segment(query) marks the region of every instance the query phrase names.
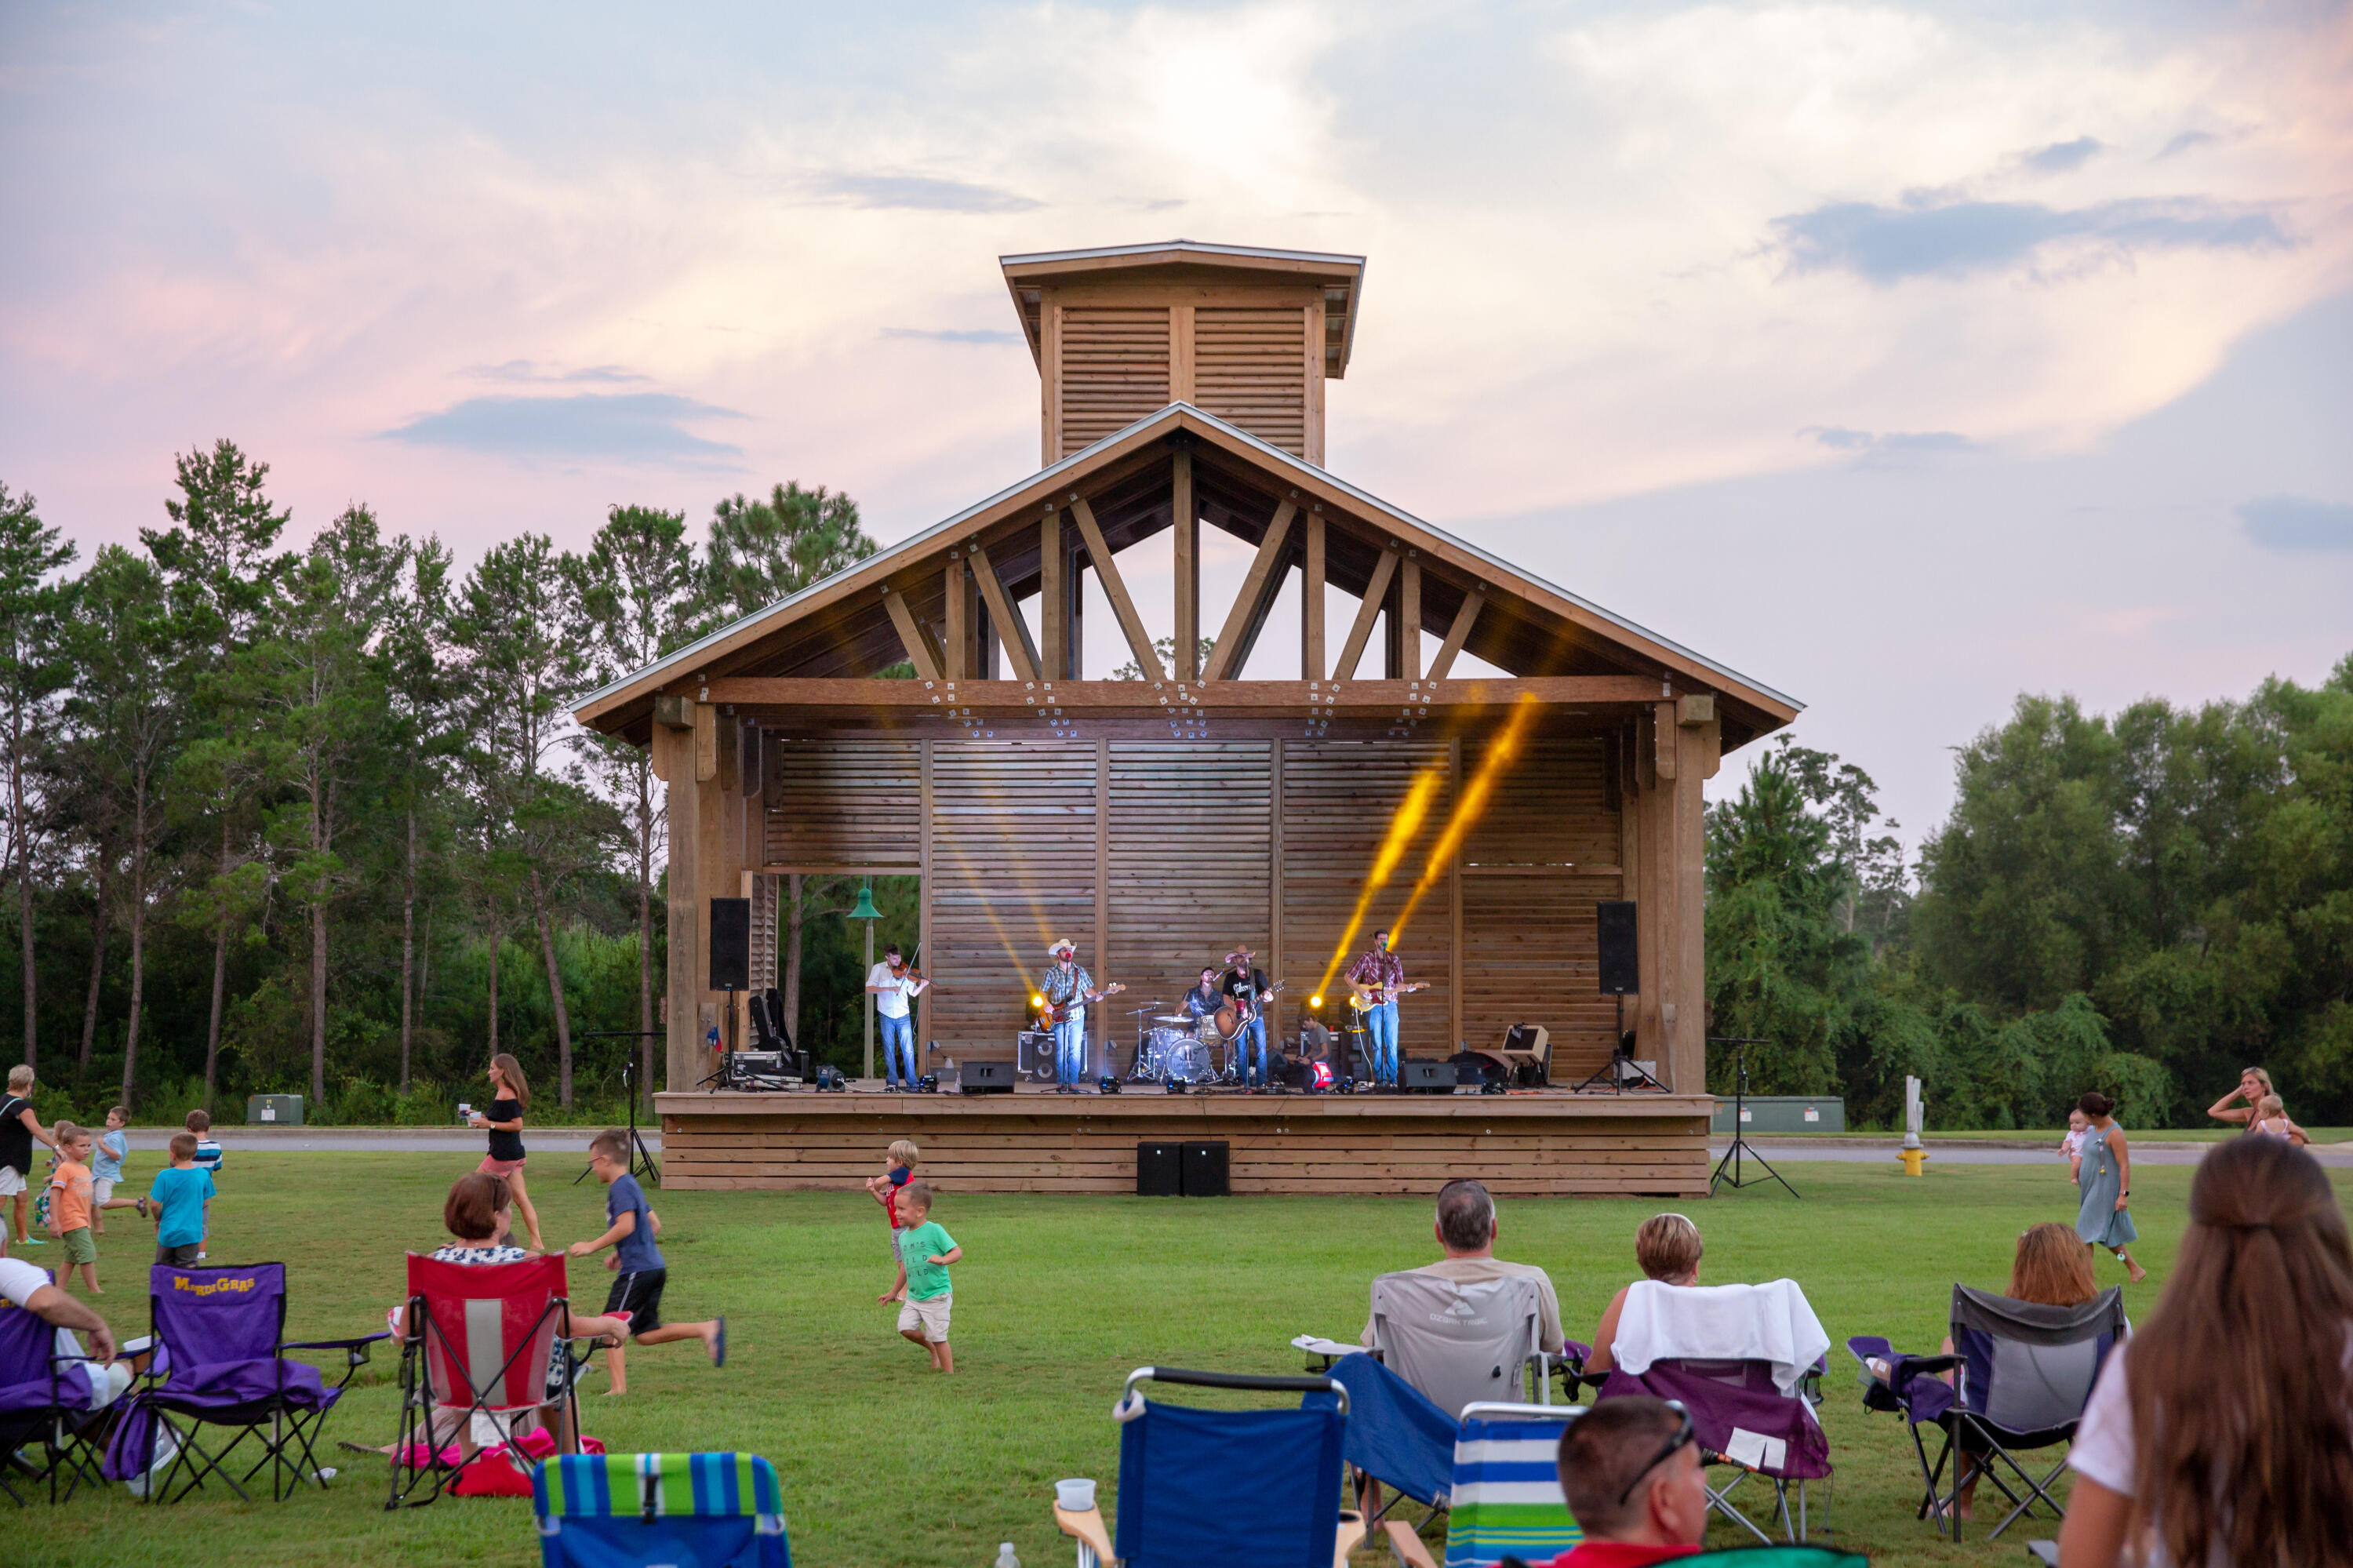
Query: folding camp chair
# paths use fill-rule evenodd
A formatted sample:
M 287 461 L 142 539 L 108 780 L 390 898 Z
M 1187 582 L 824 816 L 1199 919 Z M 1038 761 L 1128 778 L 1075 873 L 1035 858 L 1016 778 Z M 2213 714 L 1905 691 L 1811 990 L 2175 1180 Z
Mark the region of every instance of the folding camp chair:
M 576 1378 L 578 1364 L 564 1342 L 571 1338 L 565 1255 L 559 1253 L 502 1264 L 462 1265 L 413 1254 L 407 1255 L 408 1298 L 402 1319 L 401 1413 L 387 1509 L 429 1503 L 454 1480 L 463 1463 L 448 1463 L 445 1446 L 488 1428 L 487 1446 L 506 1444 L 520 1423 L 555 1406 L 562 1446 L 577 1429 Z M 413 1495 L 429 1480 L 430 1489 L 422 1498 Z
M 1546 1563 L 1578 1544 L 1583 1534 L 1568 1512 L 1558 1478 L 1557 1457 L 1562 1436 L 1582 1408 L 1481 1402 L 1464 1410 L 1456 1440 L 1445 1558 L 1446 1568 L 1491 1568 L 1508 1557 L 1532 1563 Z
M 104 1475 L 122 1480 L 153 1471 L 159 1428 L 177 1449 L 146 1489 L 148 1500 L 178 1500 L 216 1478 L 249 1502 L 245 1485 L 268 1467 L 273 1501 L 291 1495 L 298 1485 L 321 1481 L 314 1444 L 323 1421 L 384 1332 L 324 1341 L 284 1341 L 287 1302 L 284 1265 L 185 1269 L 161 1265 L 151 1267 L 151 1322 L 154 1351 L 109 1445 Z M 285 1351 L 308 1350 L 343 1351 L 343 1376 L 330 1387 L 316 1366 L 286 1359 Z M 259 1457 L 240 1475 L 230 1473 L 228 1460 L 249 1437 L 260 1446 Z M 234 1430 L 236 1435 L 217 1450 L 204 1450 L 199 1439 L 206 1427 Z
M 2064 1455 L 2038 1478 L 2023 1466 L 2019 1454 L 2071 1443 L 2106 1355 L 2128 1332 L 2120 1287 L 2112 1287 L 2076 1308 L 2032 1305 L 1956 1284 L 1949 1316 L 1955 1353 L 1926 1356 L 1900 1354 L 1882 1337 L 1849 1339 L 1865 1383 L 1865 1408 L 1903 1413 L 1921 1467 L 1925 1493 L 1917 1511 L 1958 1540 L 1957 1498 L 1964 1455 L 2013 1505 L 1987 1538 L 1993 1539 L 2040 1501 L 2057 1519 L 2064 1510 L 2048 1489 L 2064 1469 Z M 1919 1429 L 1933 1423 L 1945 1440 L 1932 1463 Z M 1872 1372 L 1873 1359 L 1886 1365 L 1889 1374 L 1883 1381 Z M 1957 1388 L 1938 1374 L 1958 1372 Z
M 57 1329 L 20 1303 L 0 1300 L 0 1489 L 21 1507 L 27 1499 L 17 1485 L 47 1486 L 50 1503 L 58 1502 L 59 1478 L 65 1480 L 65 1501 L 84 1479 L 95 1481 L 102 1455 L 90 1441 L 118 1387 L 107 1381 L 107 1369 L 86 1359 L 71 1333 Z
M 1327 1374 L 1348 1391 L 1348 1414 L 1344 1440 L 1344 1457 L 1356 1479 L 1356 1499 L 1367 1531 L 1385 1527 L 1384 1517 L 1401 1497 L 1425 1506 L 1421 1527 L 1446 1509 L 1451 1482 L 1457 1423 L 1371 1354 L 1361 1351 L 1334 1360 Z M 1377 1496 L 1383 1484 L 1394 1494 L 1384 1504 Z
M 1362 1518 L 1338 1510 L 1338 1487 L 1350 1403 L 1346 1386 L 1331 1378 L 1261 1376 L 1145 1367 L 1130 1373 L 1113 1414 L 1122 1424 L 1116 1546 L 1098 1507 L 1081 1511 L 1054 1508 L 1056 1525 L 1076 1542 L 1077 1568 L 1345 1568 L 1347 1555 L 1364 1537 Z M 1233 1390 L 1303 1393 L 1296 1410 L 1213 1410 L 1146 1402 L 1137 1387 L 1146 1382 Z
M 790 1568 L 790 1554 L 777 1476 L 767 1459 L 733 1453 L 565 1456 L 536 1466 L 533 1484 L 543 1568 L 617 1568 L 620 1564 L 662 1563 L 677 1568 Z
M 1548 1404 L 1551 1374 L 1556 1363 L 1567 1361 L 1542 1351 L 1539 1340 L 1539 1288 L 1535 1280 L 1519 1276 L 1468 1284 L 1419 1270 L 1377 1276 L 1370 1287 L 1374 1350 L 1383 1362 L 1453 1419 L 1472 1402 L 1507 1402 L 1533 1395 Z
M 1771 1538 L 1732 1500 L 1735 1490 L 1752 1475 L 1773 1488 L 1775 1520 L 1789 1542 L 1802 1542 L 1810 1532 L 1808 1483 L 1831 1475 L 1828 1446 L 1807 1389 L 1819 1372 L 1827 1335 L 1793 1280 L 1766 1284 L 1681 1288 L 1644 1280 L 1630 1288 L 1612 1352 L 1616 1365 L 1603 1381 L 1599 1399 L 1642 1393 L 1683 1403 L 1697 1427 L 1704 1465 L 1734 1470 L 1722 1487 L 1706 1482 L 1711 1507 L 1767 1543 Z

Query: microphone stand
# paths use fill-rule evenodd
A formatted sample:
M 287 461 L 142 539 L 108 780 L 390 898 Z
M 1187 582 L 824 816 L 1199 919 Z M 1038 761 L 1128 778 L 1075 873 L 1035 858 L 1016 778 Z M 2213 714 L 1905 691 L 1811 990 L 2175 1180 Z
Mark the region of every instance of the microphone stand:
M 647 1176 L 658 1188 L 660 1183 L 659 1167 L 638 1133 L 637 1116 L 638 1104 L 637 1059 L 633 1054 L 625 1055 L 622 1067 L 622 1077 L 628 1102 L 628 1136 L 630 1151 L 630 1174 Z M 667 1038 L 662 1032 L 615 1031 L 599 1031 L 581 1033 L 577 1038 Z M 576 1186 L 589 1172 L 585 1169 L 571 1185 Z
M 1748 1076 L 1745 1061 L 1746 1044 L 1769 1043 L 1764 1040 L 1737 1037 L 1710 1037 L 1710 1044 L 1732 1044 L 1736 1045 L 1736 1110 L 1734 1139 L 1724 1159 L 1719 1161 L 1711 1179 L 1710 1196 L 1714 1196 L 1716 1185 L 1726 1181 L 1726 1166 L 1731 1167 L 1728 1184 L 1736 1191 L 1746 1185 L 1760 1185 L 1767 1178 L 1778 1182 L 1795 1198 L 1802 1197 L 1745 1139 L 1745 1097 Z M 1741 1164 L 1744 1155 L 1762 1167 L 1767 1175 L 1743 1181 Z

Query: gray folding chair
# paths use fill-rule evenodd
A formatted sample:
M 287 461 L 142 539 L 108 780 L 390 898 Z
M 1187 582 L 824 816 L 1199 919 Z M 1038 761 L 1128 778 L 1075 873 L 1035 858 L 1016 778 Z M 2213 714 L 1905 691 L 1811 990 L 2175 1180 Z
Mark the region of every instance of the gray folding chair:
M 1528 1383 L 1540 1402 L 1549 1404 L 1551 1361 L 1539 1345 L 1539 1290 L 1535 1279 L 1516 1277 L 1468 1284 L 1430 1274 L 1409 1271 L 1376 1277 L 1370 1289 L 1375 1350 L 1381 1361 L 1454 1420 L 1472 1403 L 1517 1403 L 1529 1397 Z

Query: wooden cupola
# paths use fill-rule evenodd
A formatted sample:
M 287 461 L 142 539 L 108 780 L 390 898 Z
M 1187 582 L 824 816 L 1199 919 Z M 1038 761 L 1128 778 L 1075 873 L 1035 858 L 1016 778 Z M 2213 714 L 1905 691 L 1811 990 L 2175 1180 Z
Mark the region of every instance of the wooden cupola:
M 1042 461 L 1049 466 L 1175 401 L 1191 404 L 1319 467 L 1324 465 L 1324 380 L 1340 378 L 1350 357 L 1365 261 L 1363 257 L 1178 241 L 1009 256 L 999 260 L 1041 376 Z

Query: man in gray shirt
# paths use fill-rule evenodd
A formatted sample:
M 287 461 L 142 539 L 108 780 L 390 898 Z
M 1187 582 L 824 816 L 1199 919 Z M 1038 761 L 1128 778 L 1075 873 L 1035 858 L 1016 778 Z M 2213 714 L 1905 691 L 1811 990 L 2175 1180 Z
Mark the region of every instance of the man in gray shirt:
M 1496 1259 L 1493 1252 L 1499 1227 L 1493 1198 L 1479 1181 L 1464 1179 L 1446 1182 L 1438 1196 L 1433 1234 L 1446 1254 L 1445 1258 L 1409 1272 L 1428 1274 L 1467 1284 L 1518 1277 L 1536 1281 L 1539 1301 L 1539 1349 L 1553 1354 L 1561 1351 L 1564 1340 L 1559 1307 L 1554 1287 L 1544 1268 Z M 1359 1342 L 1368 1347 L 1374 1343 L 1374 1325 L 1369 1314 Z

